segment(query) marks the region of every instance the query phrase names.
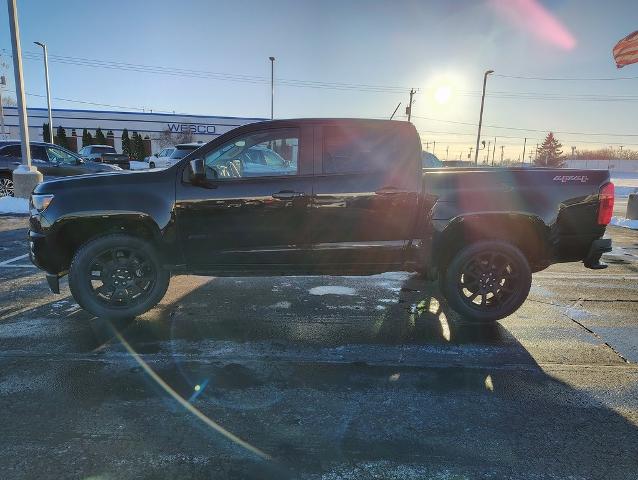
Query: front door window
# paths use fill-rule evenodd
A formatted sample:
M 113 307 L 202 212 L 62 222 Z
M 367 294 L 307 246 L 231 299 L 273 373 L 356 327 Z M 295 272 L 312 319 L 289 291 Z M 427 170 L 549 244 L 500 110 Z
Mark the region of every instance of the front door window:
M 299 138 L 298 129 L 279 129 L 259 132 L 236 138 L 204 156 L 206 174 L 209 179 L 217 179 L 222 180 L 235 178 L 256 177 L 271 177 L 298 175 Z

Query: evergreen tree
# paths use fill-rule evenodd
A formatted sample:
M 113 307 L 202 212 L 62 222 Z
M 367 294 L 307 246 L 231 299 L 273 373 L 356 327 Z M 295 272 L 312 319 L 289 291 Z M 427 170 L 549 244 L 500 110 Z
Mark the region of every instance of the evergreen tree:
M 107 145 L 106 138 L 100 127 L 99 126 L 96 130 L 95 137 L 95 144 L 100 145 Z
M 135 159 L 139 160 L 143 160 L 145 156 L 144 144 L 142 136 L 135 131 L 132 138 L 133 148 L 133 155 Z
M 130 157 L 132 157 L 133 156 L 131 140 L 129 136 L 128 130 L 125 128 L 122 132 L 121 140 L 122 144 L 122 153 Z
M 50 132 L 48 123 L 44 123 L 42 126 L 43 132 L 43 141 L 47 143 L 51 143 Z
M 56 144 L 65 148 L 69 148 L 68 141 L 65 130 L 62 126 L 58 126 L 57 130 L 57 134 L 54 139 Z
M 82 146 L 88 146 L 93 144 L 93 138 L 90 132 L 88 132 L 86 128 L 83 129 L 82 140 Z
M 553 132 L 549 132 L 542 144 L 538 150 L 535 161 L 536 165 L 546 167 L 555 167 L 559 168 L 565 165 L 562 149 L 562 145 L 554 136 Z

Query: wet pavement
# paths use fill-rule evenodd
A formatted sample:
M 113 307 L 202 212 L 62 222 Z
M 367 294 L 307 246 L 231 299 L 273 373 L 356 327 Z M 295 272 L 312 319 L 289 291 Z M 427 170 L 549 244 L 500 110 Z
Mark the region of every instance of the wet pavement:
M 402 272 L 366 277 L 213 278 L 177 275 L 160 305 L 140 318 L 116 324 L 94 319 L 75 304 L 64 281 L 61 296 L 49 293 L 41 273 L 20 256 L 26 254 L 24 218 L 0 217 L 0 478 L 205 478 L 410 479 L 503 478 L 638 479 L 638 232 L 609 228 L 616 249 L 605 258 L 611 267 L 604 271 L 588 271 L 578 264 L 557 265 L 535 275 L 530 298 L 517 313 L 491 327 L 467 325 L 448 308 L 435 285 Z

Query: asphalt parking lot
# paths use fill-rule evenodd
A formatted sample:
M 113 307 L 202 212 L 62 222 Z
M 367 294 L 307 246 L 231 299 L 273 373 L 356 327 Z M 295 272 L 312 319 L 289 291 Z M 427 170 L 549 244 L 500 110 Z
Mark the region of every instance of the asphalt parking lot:
M 605 259 L 611 266 L 605 271 L 586 270 L 579 264 L 557 265 L 535 275 L 530 298 L 516 314 L 491 327 L 467 326 L 446 306 L 435 285 L 401 272 L 369 277 L 210 278 L 178 275 L 160 305 L 140 318 L 115 325 L 92 318 L 75 304 L 64 280 L 62 295 L 51 295 L 41 274 L 25 257 L 25 217 L 0 217 L 0 478 L 306 478 L 310 479 L 613 478 L 638 478 L 638 232 L 612 227 L 608 231 L 616 247 Z M 242 444 L 220 433 L 218 425 L 246 443 Z

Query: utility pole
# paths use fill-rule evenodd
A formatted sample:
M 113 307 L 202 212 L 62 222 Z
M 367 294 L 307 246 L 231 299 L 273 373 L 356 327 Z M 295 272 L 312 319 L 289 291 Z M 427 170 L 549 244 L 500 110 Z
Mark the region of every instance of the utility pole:
M 406 108 L 406 113 L 408 122 L 412 121 L 411 120 L 411 115 L 413 100 L 413 96 L 416 92 L 415 88 L 411 88 L 409 95 L 409 103 L 407 107 Z
M 475 157 L 475 165 L 479 164 L 478 163 L 478 156 L 480 137 L 481 133 L 482 121 L 484 106 L 484 102 L 486 87 L 487 76 L 495 71 L 491 70 L 487 70 L 484 74 L 483 88 L 482 92 L 480 112 L 477 135 Z M 471 152 L 470 155 L 471 157 Z
M 20 198 L 29 198 L 32 191 L 35 186 L 43 180 L 42 174 L 35 167 L 31 166 L 31 161 L 28 124 L 22 67 L 22 60 L 20 40 L 20 35 L 16 0 L 7 0 L 12 46 L 16 91 L 17 109 L 21 138 L 21 146 L 22 164 L 13 171 L 14 191 L 14 196 Z
M 538 153 L 539 145 L 537 142 L 536 146 L 535 155 L 534 153 L 535 162 L 538 158 Z
M 447 145 L 446 150 L 446 162 L 448 159 L 449 145 L 448 147 Z
M 271 120 L 275 119 L 274 118 L 274 67 L 275 57 L 270 55 L 269 59 L 271 63 Z
M 524 164 L 525 153 L 526 147 L 526 140 L 527 140 L 525 136 L 524 141 L 524 145 L 522 159 L 522 163 Z
M 503 165 L 504 149 L 504 145 L 502 145 L 500 146 L 501 150 L 501 156 L 500 158 L 501 162 L 501 166 Z
M 5 129 L 4 116 L 2 100 L 2 89 L 6 87 L 6 79 L 4 75 L 1 75 L 0 78 L 0 124 L 2 140 L 5 140 Z
M 488 145 L 486 150 L 486 154 L 484 162 L 487 163 L 489 159 L 489 154 L 491 147 L 491 141 L 488 141 Z
M 496 148 L 497 138 L 495 137 L 494 141 L 494 145 L 492 155 L 492 166 L 494 166 L 495 152 Z M 489 156 L 489 151 L 488 154 Z
M 432 153 L 434 156 L 435 152 L 436 143 L 434 140 L 433 143 Z
M 50 142 L 53 143 L 54 141 L 52 119 L 51 99 L 50 94 L 50 86 L 48 68 L 48 53 L 46 44 L 37 41 L 33 43 L 43 48 L 44 63 L 44 67 L 46 86 L 48 113 Z
M 470 158 L 471 159 L 473 148 L 474 147 L 470 147 L 469 152 L 468 158 Z
M 401 104 L 401 102 L 399 102 L 392 114 L 390 118 L 390 120 L 392 120 L 397 111 Z

